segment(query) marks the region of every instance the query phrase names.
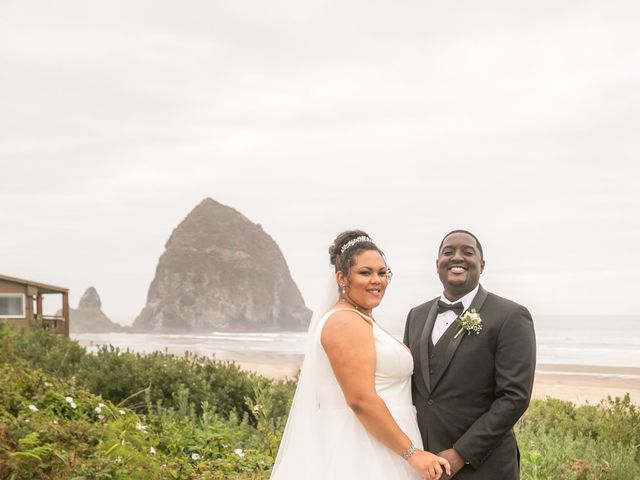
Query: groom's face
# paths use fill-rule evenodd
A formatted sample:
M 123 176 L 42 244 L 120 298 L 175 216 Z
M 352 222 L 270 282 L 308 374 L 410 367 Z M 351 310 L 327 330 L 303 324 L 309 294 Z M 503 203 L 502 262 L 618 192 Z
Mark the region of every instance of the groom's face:
M 438 275 L 443 285 L 446 297 L 453 301 L 460 298 L 472 290 L 478 285 L 480 276 L 484 268 L 484 262 L 475 239 L 468 234 L 458 232 L 447 236 L 444 240 L 436 262 Z

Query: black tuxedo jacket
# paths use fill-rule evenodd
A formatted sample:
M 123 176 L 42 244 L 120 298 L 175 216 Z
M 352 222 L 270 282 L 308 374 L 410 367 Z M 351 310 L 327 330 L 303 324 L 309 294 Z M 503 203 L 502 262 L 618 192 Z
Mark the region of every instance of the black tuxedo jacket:
M 444 367 L 439 377 L 429 378 L 429 340 L 437 314 L 437 298 L 414 308 L 409 312 L 405 329 L 404 342 L 411 350 L 414 360 L 414 372 L 412 380 L 412 393 L 425 449 L 435 453 L 452 447 L 470 463 L 456 474 L 455 480 L 515 480 L 519 478 L 519 453 L 512 427 L 525 411 L 530 401 L 535 367 L 535 336 L 531 315 L 525 307 L 488 292 L 481 286 L 470 307 L 477 310 L 482 320 L 482 331 L 478 334 L 465 332 L 454 339 L 450 335 L 444 359 Z M 458 328 L 454 321 L 452 328 Z

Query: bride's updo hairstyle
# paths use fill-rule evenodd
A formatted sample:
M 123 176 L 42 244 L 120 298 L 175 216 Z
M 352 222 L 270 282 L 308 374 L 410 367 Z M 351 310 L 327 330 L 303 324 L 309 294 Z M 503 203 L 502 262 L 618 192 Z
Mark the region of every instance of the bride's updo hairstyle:
M 339 234 L 329 248 L 330 262 L 334 267 L 336 274 L 339 270 L 347 278 L 350 268 L 355 264 L 355 260 L 358 254 L 364 251 L 371 250 L 376 250 L 384 257 L 384 253 L 376 246 L 366 232 L 359 230 L 348 230 Z

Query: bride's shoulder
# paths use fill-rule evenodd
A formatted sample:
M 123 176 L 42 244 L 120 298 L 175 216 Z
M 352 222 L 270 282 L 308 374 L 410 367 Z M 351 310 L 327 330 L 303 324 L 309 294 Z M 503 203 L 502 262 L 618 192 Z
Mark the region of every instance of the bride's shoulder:
M 335 323 L 336 322 L 355 322 L 359 323 L 363 321 L 371 326 L 373 324 L 373 320 L 368 316 L 361 312 L 355 309 L 351 308 L 337 307 L 327 312 L 326 317 L 325 324 L 331 322 Z
M 352 309 L 336 309 L 327 313 L 327 318 L 322 328 L 321 336 L 322 344 L 335 338 L 339 338 L 343 341 L 355 340 L 364 336 L 369 338 L 372 334 L 372 323 L 369 318 Z

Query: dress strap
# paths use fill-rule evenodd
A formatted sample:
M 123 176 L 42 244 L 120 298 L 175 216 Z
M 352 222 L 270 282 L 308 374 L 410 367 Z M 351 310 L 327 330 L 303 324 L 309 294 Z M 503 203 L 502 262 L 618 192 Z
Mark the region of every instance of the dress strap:
M 374 326 L 375 322 L 371 317 L 370 317 L 357 310 L 352 308 L 342 307 L 343 308 L 339 308 L 331 310 L 327 313 L 327 319 L 334 313 L 338 311 L 346 310 L 348 311 L 352 311 L 359 314 L 361 316 L 369 323 Z

